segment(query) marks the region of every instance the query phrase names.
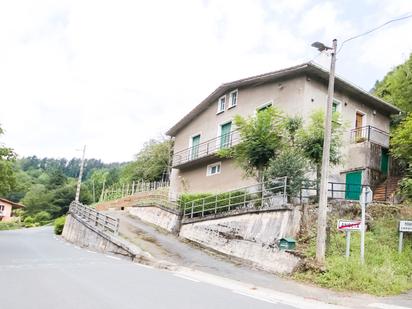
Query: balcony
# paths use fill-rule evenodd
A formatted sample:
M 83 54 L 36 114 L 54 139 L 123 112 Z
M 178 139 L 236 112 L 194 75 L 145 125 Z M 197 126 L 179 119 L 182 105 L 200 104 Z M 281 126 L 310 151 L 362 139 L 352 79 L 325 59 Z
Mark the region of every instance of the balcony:
M 389 148 L 389 133 L 375 127 L 369 125 L 351 130 L 350 139 L 351 143 L 361 143 L 367 141 L 369 141 L 379 145 L 386 148 Z
M 209 158 L 216 154 L 218 150 L 231 147 L 239 143 L 241 139 L 239 131 L 235 130 L 227 134 L 222 135 L 189 148 L 183 150 L 178 152 L 173 155 L 172 164 L 173 167 L 178 168 L 185 167 L 196 163 L 205 161 Z

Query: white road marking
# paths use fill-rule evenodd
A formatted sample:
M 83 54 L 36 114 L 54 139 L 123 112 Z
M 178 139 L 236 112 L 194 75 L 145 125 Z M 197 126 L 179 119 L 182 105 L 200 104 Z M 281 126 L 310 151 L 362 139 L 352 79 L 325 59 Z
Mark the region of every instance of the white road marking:
M 109 255 L 105 255 L 106 257 L 117 260 L 121 260 L 122 259 L 114 256 Z
M 87 252 L 96 254 L 98 253 L 90 250 L 86 250 Z
M 412 307 L 407 307 L 394 305 L 381 303 L 371 303 L 373 304 L 369 304 L 368 307 L 378 308 L 383 309 L 411 309 Z
M 245 296 L 258 300 L 274 304 L 278 304 L 280 302 L 276 301 L 273 301 L 273 300 L 262 297 L 259 297 L 259 296 L 247 293 L 241 291 L 233 290 L 232 292 L 237 294 Z
M 147 265 L 138 263 L 136 263 L 137 266 L 149 269 L 154 269 L 154 267 L 152 266 Z
M 200 281 L 190 277 L 180 274 L 175 273 L 174 276 L 188 280 L 199 283 Z

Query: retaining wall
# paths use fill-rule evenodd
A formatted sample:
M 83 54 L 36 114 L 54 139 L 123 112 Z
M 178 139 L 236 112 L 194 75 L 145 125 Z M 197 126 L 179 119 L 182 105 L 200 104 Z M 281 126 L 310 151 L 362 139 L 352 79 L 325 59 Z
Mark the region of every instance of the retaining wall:
M 135 207 L 130 207 L 126 209 L 130 214 L 139 218 L 142 220 L 150 223 L 160 227 L 168 231 L 176 234 L 179 232 L 181 217 L 179 212 L 175 210 L 160 206 L 137 206 Z
M 212 220 L 184 223 L 180 230 L 180 236 L 205 246 L 226 254 L 250 261 L 257 267 L 271 272 L 282 273 L 291 273 L 299 262 L 299 258 L 287 252 L 278 250 L 279 239 L 287 236 L 296 238 L 300 229 L 301 211 L 300 206 L 293 209 L 281 209 L 269 210 L 251 213 L 245 213 L 234 216 L 218 218 Z
M 97 229 L 97 228 L 91 226 L 81 219 L 76 217 L 75 215 L 69 214 L 67 216 L 62 235 L 66 240 L 79 246 L 92 249 L 101 252 L 118 254 L 129 257 L 133 260 L 137 257 L 142 258 L 142 252 L 128 246 L 124 241 Z

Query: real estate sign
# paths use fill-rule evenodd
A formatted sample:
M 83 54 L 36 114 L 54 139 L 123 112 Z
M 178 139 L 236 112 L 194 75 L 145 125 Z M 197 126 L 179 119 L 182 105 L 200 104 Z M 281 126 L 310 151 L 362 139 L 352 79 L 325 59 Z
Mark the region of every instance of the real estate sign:
M 399 224 L 399 239 L 398 252 L 401 253 L 403 249 L 403 233 L 406 232 L 412 232 L 412 221 L 400 221 Z
M 399 231 L 402 232 L 412 232 L 412 221 L 400 221 L 399 224 Z

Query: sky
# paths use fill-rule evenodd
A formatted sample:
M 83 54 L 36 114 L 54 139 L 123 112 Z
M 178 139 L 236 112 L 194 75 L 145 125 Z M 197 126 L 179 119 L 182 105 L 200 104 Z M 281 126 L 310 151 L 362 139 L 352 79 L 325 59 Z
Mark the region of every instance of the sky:
M 0 139 L 1 143 L 13 148 L 21 156 L 33 155 L 62 158 L 81 157 L 79 149 L 87 145 L 86 157 L 101 159 L 105 162 L 130 161 L 148 139 L 159 138 L 174 124 L 222 83 L 295 65 L 311 60 L 327 63 L 310 44 L 317 40 L 329 45 L 335 37 L 339 45 L 346 39 L 375 27 L 391 19 L 412 13 L 412 0 L 350 0 L 328 1 L 304 0 L 176 0 L 172 1 L 108 0 L 16 0 L 0 2 L 0 125 L 6 132 Z M 389 25 L 374 33 L 346 43 L 337 57 L 337 74 L 367 90 L 390 70 L 407 59 L 412 51 L 412 18 Z

